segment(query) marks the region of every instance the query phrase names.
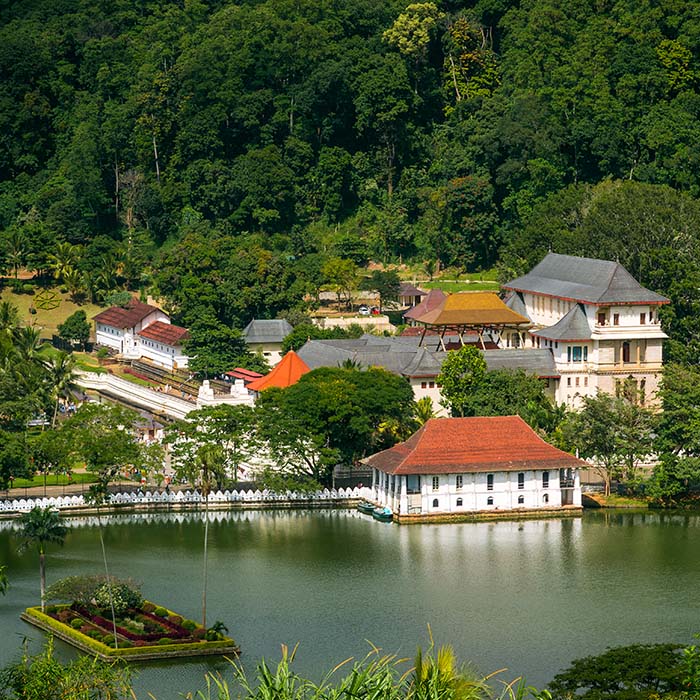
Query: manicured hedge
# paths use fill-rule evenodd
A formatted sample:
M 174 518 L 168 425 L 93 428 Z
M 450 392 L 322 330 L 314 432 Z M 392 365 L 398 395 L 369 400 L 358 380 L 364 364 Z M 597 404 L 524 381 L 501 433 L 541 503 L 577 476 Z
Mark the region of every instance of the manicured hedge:
M 75 630 L 70 625 L 62 623 L 41 611 L 38 607 L 25 609 L 26 616 L 34 619 L 43 626 L 55 631 L 58 635 L 74 641 L 79 648 L 92 650 L 100 656 L 114 658 L 131 658 L 138 659 L 139 655 L 143 655 L 155 653 L 160 654 L 172 651 L 174 656 L 184 655 L 187 651 L 200 652 L 207 650 L 223 649 L 230 651 L 231 647 L 236 646 L 234 640 L 229 638 L 212 642 L 201 641 L 199 642 L 160 644 L 126 646 L 115 649 Z

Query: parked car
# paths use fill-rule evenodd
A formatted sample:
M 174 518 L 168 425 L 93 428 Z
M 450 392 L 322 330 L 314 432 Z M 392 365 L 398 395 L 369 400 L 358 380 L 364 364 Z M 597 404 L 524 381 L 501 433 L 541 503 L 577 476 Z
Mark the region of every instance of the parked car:
M 365 316 L 370 315 L 370 308 L 365 305 L 359 306 L 358 313 L 361 315 Z

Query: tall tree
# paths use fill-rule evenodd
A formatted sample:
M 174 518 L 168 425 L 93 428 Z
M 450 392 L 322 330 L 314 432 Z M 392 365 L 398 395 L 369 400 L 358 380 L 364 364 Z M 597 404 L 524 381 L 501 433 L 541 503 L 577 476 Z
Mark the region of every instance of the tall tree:
M 449 351 L 442 365 L 437 381 L 441 386 L 441 393 L 443 397 L 443 403 L 450 411 L 453 416 L 463 416 L 468 415 L 470 393 L 480 385 L 486 372 L 486 363 L 478 349 L 472 346 L 464 346 L 457 351 Z
M 49 508 L 34 507 L 33 509 L 21 515 L 18 521 L 22 528 L 21 533 L 23 540 L 22 549 L 36 546 L 39 554 L 41 609 L 43 613 L 45 607 L 45 597 L 46 585 L 45 566 L 46 544 L 63 544 L 68 529 L 62 524 L 60 514 Z

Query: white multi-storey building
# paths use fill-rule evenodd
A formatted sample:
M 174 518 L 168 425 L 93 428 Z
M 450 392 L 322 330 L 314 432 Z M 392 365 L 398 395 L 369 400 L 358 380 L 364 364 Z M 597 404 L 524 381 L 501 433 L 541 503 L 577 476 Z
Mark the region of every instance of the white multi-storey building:
M 654 403 L 662 364 L 662 345 L 667 336 L 661 329 L 658 312 L 661 305 L 668 303 L 668 299 L 641 286 L 619 263 L 550 253 L 527 274 L 504 285 L 512 293 L 506 302 L 512 309 L 528 317 L 534 325 L 526 334 L 512 332 L 505 337 L 505 345 L 511 347 L 521 346 L 550 349 L 560 376 L 555 393 L 556 402 L 576 407 L 584 395 L 594 395 L 598 390 L 610 393 L 631 392 L 643 403 Z

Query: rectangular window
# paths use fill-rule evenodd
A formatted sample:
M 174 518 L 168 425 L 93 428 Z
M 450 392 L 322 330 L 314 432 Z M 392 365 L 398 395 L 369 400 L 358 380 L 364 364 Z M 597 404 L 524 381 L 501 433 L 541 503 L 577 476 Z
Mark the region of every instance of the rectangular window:
M 494 475 L 492 474 L 488 474 L 487 477 L 487 490 L 490 490 L 489 491 L 493 490 L 494 484 Z
M 646 313 L 640 313 L 640 325 L 645 325 L 646 323 Z
M 410 494 L 420 494 L 421 488 L 420 475 L 409 475 L 406 477 L 407 493 Z
M 435 383 L 432 381 L 430 381 L 429 384 L 429 388 L 433 388 L 435 387 Z
M 427 387 L 427 382 L 423 381 L 422 383 L 421 381 L 421 387 L 422 389 L 426 389 Z
M 571 381 L 571 377 L 568 377 L 567 380 L 567 386 L 570 387 L 571 387 L 572 383 Z
M 435 476 L 433 477 L 432 478 L 432 490 L 435 491 L 439 490 L 439 477 Z
M 456 478 L 456 489 L 460 491 L 463 487 L 463 476 L 461 475 L 457 475 Z
M 619 313 L 615 313 L 613 316 L 613 325 L 618 326 L 619 324 Z
M 584 379 L 584 386 L 587 387 L 588 385 L 588 376 L 585 376 Z
M 567 349 L 567 362 L 571 362 L 572 358 L 572 350 L 571 346 L 568 346 Z
M 601 325 L 605 325 L 606 321 L 606 313 L 604 312 L 599 312 L 598 315 L 598 324 Z
M 575 379 L 575 385 L 578 387 L 580 384 L 580 378 L 577 376 Z
M 572 361 L 575 362 L 581 362 L 582 360 L 582 347 L 580 346 L 574 346 L 572 349 Z
M 588 348 L 589 347 L 585 346 L 583 348 L 583 361 L 586 362 L 587 362 L 588 358 Z
M 520 472 L 522 473 L 518 473 L 518 488 L 519 490 L 523 490 L 525 486 L 525 477 L 524 473 Z
M 544 489 L 548 489 L 549 487 L 549 472 L 545 470 L 542 474 L 542 488 Z
M 623 342 L 622 347 L 622 359 L 623 363 L 629 363 L 631 354 L 630 351 L 630 343 L 626 342 Z

